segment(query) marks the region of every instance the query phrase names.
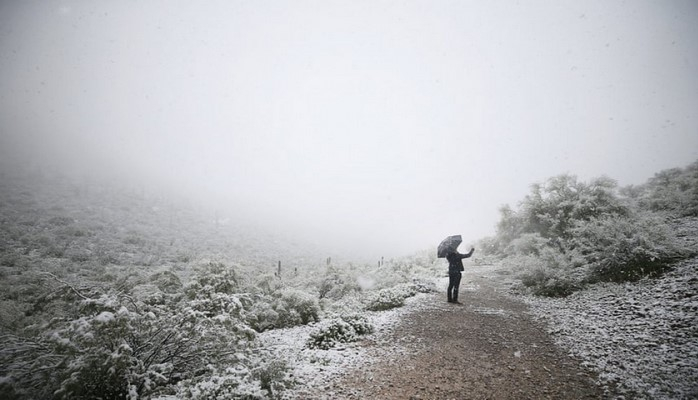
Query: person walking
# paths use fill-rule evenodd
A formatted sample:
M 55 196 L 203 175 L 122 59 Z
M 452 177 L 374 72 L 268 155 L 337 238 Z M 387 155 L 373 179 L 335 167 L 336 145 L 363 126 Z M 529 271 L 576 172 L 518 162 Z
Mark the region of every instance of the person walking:
M 461 304 L 458 300 L 458 295 L 461 278 L 461 273 L 464 269 L 462 259 L 471 257 L 474 252 L 474 248 L 470 249 L 469 253 L 465 254 L 458 253 L 456 249 L 445 256 L 449 263 L 449 285 L 447 291 L 447 299 L 449 303 Z

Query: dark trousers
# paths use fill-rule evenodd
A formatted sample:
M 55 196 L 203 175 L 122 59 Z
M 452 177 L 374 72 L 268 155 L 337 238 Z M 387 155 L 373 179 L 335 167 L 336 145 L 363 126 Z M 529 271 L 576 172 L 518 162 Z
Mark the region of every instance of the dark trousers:
M 458 292 L 461 279 L 461 272 L 455 273 L 449 273 L 449 285 L 447 291 L 447 297 L 449 302 L 454 302 L 458 300 Z

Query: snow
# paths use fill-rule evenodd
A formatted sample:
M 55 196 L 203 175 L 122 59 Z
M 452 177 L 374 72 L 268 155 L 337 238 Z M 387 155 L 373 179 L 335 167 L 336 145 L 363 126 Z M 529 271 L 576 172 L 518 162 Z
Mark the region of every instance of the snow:
M 110 321 L 114 320 L 115 316 L 114 313 L 107 311 L 103 311 L 95 317 L 95 320 L 99 322 L 106 323 L 110 322 Z
M 309 388 L 322 388 L 327 382 L 339 378 L 361 366 L 375 362 L 385 356 L 379 346 L 364 346 L 361 342 L 372 341 L 380 342 L 385 335 L 391 331 L 404 314 L 425 306 L 424 300 L 427 294 L 418 294 L 405 300 L 405 306 L 384 311 L 367 312 L 364 314 L 374 327 L 374 333 L 362 336 L 357 342 L 346 343 L 328 350 L 306 348 L 306 342 L 311 331 L 315 328 L 316 324 L 268 331 L 258 335 L 264 349 L 272 351 L 280 358 L 286 359 L 290 364 L 292 377 L 296 385 L 283 393 L 285 398 L 298 398 L 303 396 Z
M 634 398 L 668 399 L 673 398 L 698 398 L 698 257 L 678 264 L 674 270 L 655 280 L 647 279 L 636 283 L 614 284 L 599 284 L 563 299 L 525 298 L 534 316 L 545 321 L 557 343 L 588 367 L 598 372 L 602 384 L 615 385 L 618 390 Z
M 362 290 L 369 290 L 373 289 L 376 283 L 375 280 L 369 277 L 361 276 L 356 277 L 356 282 Z

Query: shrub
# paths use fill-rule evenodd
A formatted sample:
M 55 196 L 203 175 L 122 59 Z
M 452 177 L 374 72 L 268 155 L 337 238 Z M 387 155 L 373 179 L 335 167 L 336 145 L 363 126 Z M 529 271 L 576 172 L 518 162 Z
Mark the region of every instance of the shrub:
M 179 293 L 183 286 L 181 281 L 177 275 L 174 272 L 167 270 L 155 273 L 149 277 L 150 282 L 157 286 L 162 292 L 167 293 Z
M 257 275 L 254 280 L 254 284 L 255 288 L 261 290 L 262 294 L 267 295 L 272 295 L 283 288 L 282 281 L 272 273 L 266 273 Z
M 319 296 L 320 299 L 327 298 L 335 300 L 338 300 L 352 293 L 360 291 L 362 289 L 353 277 L 345 276 L 338 271 L 331 268 L 328 272 L 328 275 L 324 277 L 316 284 Z
M 670 169 L 659 172 L 644 185 L 639 188 L 639 194 L 635 195 L 640 199 L 640 205 L 648 210 L 668 212 L 678 216 L 698 216 L 698 160 L 687 167 Z
M 221 263 L 210 262 L 199 267 L 195 276 L 191 283 L 185 288 L 185 292 L 188 298 L 193 299 L 202 295 L 213 293 L 231 294 L 237 292 L 239 288 L 239 278 L 235 268 L 227 266 Z
M 2 371 L 7 383 L 18 393 L 28 397 L 47 398 L 72 398 L 79 399 L 98 398 L 134 398 L 139 386 L 149 389 L 163 383 L 164 376 L 158 366 L 138 362 L 138 357 L 134 357 L 136 344 L 132 341 L 142 327 L 141 321 L 126 308 L 119 305 L 117 298 L 110 296 L 103 296 L 96 299 L 86 299 L 80 303 L 85 315 L 69 321 L 55 320 L 35 338 L 16 338 L 3 344 L 2 363 L 7 370 Z M 142 389 L 141 394 L 148 392 Z
M 404 286 L 396 287 L 394 288 L 382 289 L 369 295 L 366 309 L 370 311 L 379 311 L 386 310 L 403 306 L 405 298 L 410 297 L 409 292 L 405 290 Z
M 522 284 L 534 294 L 552 297 L 563 297 L 568 295 L 579 289 L 582 285 L 583 275 L 573 261 L 569 256 L 551 248 L 547 248 L 539 255 L 520 256 L 515 258 L 522 266 L 519 276 Z
M 293 289 L 282 289 L 270 296 L 258 296 L 254 301 L 251 307 L 249 320 L 252 327 L 259 332 L 269 329 L 282 328 L 308 324 L 319 320 L 320 307 L 317 299 L 313 296 L 302 291 Z
M 221 371 L 215 370 L 210 374 L 180 382 L 178 386 L 178 398 L 200 400 L 213 399 L 248 399 L 246 400 L 277 398 L 282 391 L 291 385 L 291 380 L 288 374 L 288 366 L 285 360 L 274 359 L 267 361 L 257 358 L 256 365 L 231 367 L 227 367 Z
M 289 327 L 318 321 L 320 309 L 318 302 L 314 297 L 300 290 L 288 289 L 280 291 L 280 297 L 272 303 L 273 308 L 278 314 L 278 327 Z
M 279 317 L 278 313 L 273 309 L 268 297 L 260 296 L 253 299 L 247 318 L 247 320 L 250 325 L 255 331 L 260 332 L 267 330 L 276 328 Z
M 339 318 L 332 319 L 323 321 L 319 327 L 314 331 L 310 333 L 310 336 L 307 342 L 307 348 L 328 349 L 333 347 L 338 343 L 346 343 L 356 340 L 356 332 L 350 324 Z
M 509 258 L 508 264 L 526 266 L 519 276 L 523 284 L 536 294 L 555 296 L 564 296 L 591 282 L 632 280 L 659 272 L 669 264 L 685 254 L 667 227 L 666 221 L 638 210 L 630 199 L 622 197 L 614 181 L 607 178 L 596 178 L 587 183 L 577 181 L 575 176 L 563 175 L 548 180 L 544 185 L 534 185 L 517 211 L 505 207 L 501 210 L 502 218 L 498 226 L 497 237 L 490 241 L 492 249 L 500 255 Z
M 347 343 L 357 340 L 358 336 L 372 333 L 374 328 L 365 317 L 358 315 L 343 316 L 345 317 L 334 318 L 321 322 L 315 330 L 311 332 L 308 340 L 306 344 L 309 348 L 323 349 L 327 350 L 333 347 L 339 343 Z
M 340 317 L 351 326 L 358 335 L 363 335 L 373 333 L 374 329 L 373 325 L 372 325 L 364 315 L 360 314 L 351 314 Z
M 193 378 L 207 372 L 212 365 L 239 365 L 255 334 L 245 323 L 241 295 L 209 291 L 199 292 L 195 298 L 185 302 L 177 301 L 183 297 L 170 297 L 177 302 L 149 304 L 132 297 L 114 293 L 94 294 L 73 289 L 66 292 L 70 300 L 78 296 L 76 315 L 52 319 L 48 325 L 33 327 L 36 335 L 24 337 L 8 336 L 1 337 L 0 373 L 3 377 L 1 392 L 29 398 L 72 398 L 76 399 L 149 397 L 162 388 L 179 380 Z
M 583 259 L 587 266 L 587 280 L 591 282 L 600 281 L 618 281 L 633 280 L 660 272 L 671 263 L 681 257 L 686 250 L 682 248 L 665 221 L 658 217 L 646 214 L 639 214 L 631 217 L 608 216 L 590 221 L 578 222 L 573 230 L 574 238 L 571 242 L 574 249 Z
M 289 385 L 288 366 L 286 360 L 272 359 L 271 360 L 264 362 L 252 369 L 250 376 L 259 382 L 260 388 L 268 392 L 269 397 L 273 398 L 275 394 L 281 392 Z
M 542 296 L 553 297 L 564 297 L 573 293 L 578 287 L 560 271 L 542 266 L 538 266 L 526 272 L 521 276 L 522 284 L 530 289 L 533 294 Z
M 626 215 L 629 211 L 629 205 L 619 197 L 616 182 L 606 177 L 595 178 L 588 183 L 580 182 L 574 175 L 562 175 L 548 179 L 544 185 L 536 184 L 532 185 L 531 194 L 527 195 L 521 205 L 520 211 L 513 216 L 509 216 L 509 223 L 514 225 L 508 237 L 513 240 L 525 233 L 536 233 L 545 239 L 568 240 L 576 221 L 587 221 L 603 215 Z

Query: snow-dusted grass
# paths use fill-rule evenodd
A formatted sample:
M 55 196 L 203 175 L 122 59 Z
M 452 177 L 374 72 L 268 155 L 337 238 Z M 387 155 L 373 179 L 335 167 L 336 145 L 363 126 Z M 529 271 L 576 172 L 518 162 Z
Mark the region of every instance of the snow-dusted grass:
M 265 349 L 273 351 L 278 358 L 287 360 L 291 369 L 290 374 L 295 385 L 283 393 L 284 398 L 301 398 L 314 391 L 325 392 L 327 382 L 338 378 L 362 366 L 375 362 L 385 356 L 384 351 L 376 347 L 362 345 L 369 341 L 381 343 L 403 315 L 424 306 L 425 300 L 429 295 L 420 293 L 413 297 L 406 299 L 403 307 L 382 311 L 370 311 L 363 314 L 374 327 L 373 333 L 361 336 L 359 341 L 342 344 L 326 350 L 308 348 L 306 344 L 311 332 L 316 328 L 316 324 L 307 325 L 284 329 L 277 329 L 265 332 L 259 335 L 259 339 Z M 330 392 L 322 395 L 331 396 Z
M 563 299 L 527 298 L 532 313 L 545 321 L 558 344 L 569 350 L 570 354 L 582 360 L 583 364 L 598 372 L 603 384 L 611 383 L 632 398 L 665 399 L 677 399 L 698 398 L 698 257 L 679 264 L 670 272 L 658 279 L 646 279 L 636 283 L 614 284 L 599 284 Z

